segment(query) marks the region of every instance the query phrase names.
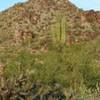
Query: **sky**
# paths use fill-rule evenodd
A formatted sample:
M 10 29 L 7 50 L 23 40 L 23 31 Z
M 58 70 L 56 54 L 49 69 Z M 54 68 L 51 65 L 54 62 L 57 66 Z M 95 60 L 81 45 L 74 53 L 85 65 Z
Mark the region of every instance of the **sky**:
M 92 9 L 96 10 L 100 10 L 100 0 L 69 0 L 76 5 L 76 6 L 85 10 L 88 10 Z M 24 2 L 27 0 L 0 0 L 0 11 L 6 10 L 7 9 L 15 4 L 19 2 Z
M 15 4 L 20 2 L 24 2 L 28 0 L 0 0 L 0 11 L 3 11 L 9 8 L 10 7 L 11 7 Z
M 76 5 L 76 6 L 85 10 L 92 10 L 90 9 L 99 10 L 100 12 L 100 0 L 69 0 Z

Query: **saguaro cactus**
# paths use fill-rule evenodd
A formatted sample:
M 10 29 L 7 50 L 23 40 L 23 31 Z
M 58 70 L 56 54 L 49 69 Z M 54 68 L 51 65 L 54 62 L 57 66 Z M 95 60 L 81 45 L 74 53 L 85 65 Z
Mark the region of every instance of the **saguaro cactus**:
M 54 42 L 65 43 L 66 39 L 66 27 L 67 23 L 66 25 L 66 19 L 63 13 L 59 12 L 56 12 L 55 15 L 55 19 L 56 23 L 52 25 L 51 26 L 51 31 L 53 39 Z

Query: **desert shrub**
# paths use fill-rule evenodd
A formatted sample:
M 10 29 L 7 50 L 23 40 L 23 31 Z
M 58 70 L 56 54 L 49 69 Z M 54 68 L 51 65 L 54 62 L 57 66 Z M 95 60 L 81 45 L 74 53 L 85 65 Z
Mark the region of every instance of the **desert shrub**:
M 39 51 L 38 52 L 40 53 L 36 54 L 32 54 L 29 49 L 26 48 L 28 47 L 15 47 L 7 49 L 2 51 L 4 52 L 0 54 L 0 58 L 3 63 L 5 63 L 5 70 L 3 78 L 4 78 L 4 86 L 3 88 L 4 90 L 1 89 L 0 91 L 8 90 L 16 94 L 11 94 L 15 96 L 16 95 L 20 97 L 19 93 L 25 93 L 27 96 L 27 92 L 25 91 L 30 91 L 29 94 L 32 93 L 32 96 L 35 91 L 36 95 L 38 92 L 36 92 L 42 90 L 38 87 L 40 86 L 43 87 L 43 91 L 44 91 L 48 91 L 44 93 L 48 93 L 52 90 L 54 94 L 54 87 L 61 87 L 60 90 L 64 93 L 63 87 L 65 90 L 69 90 L 72 89 L 69 92 L 70 96 L 72 94 L 76 96 L 79 95 L 78 97 L 82 98 L 86 98 L 82 100 L 88 100 L 87 98 L 91 98 L 94 94 L 91 93 L 99 93 L 100 89 L 100 84 L 99 86 L 100 81 L 99 77 L 100 77 L 99 71 L 99 67 L 100 59 L 99 54 L 100 50 L 99 41 L 94 41 L 96 42 L 85 43 L 87 42 L 83 43 L 83 42 L 78 45 L 76 44 L 70 46 L 60 45 L 60 46 L 63 49 L 59 50 L 59 46 L 59 45 L 51 44 L 47 52 Z M 41 84 L 37 86 L 37 88 L 32 90 L 32 86 L 35 84 Z M 43 95 L 44 92 L 41 94 L 40 92 L 39 95 Z M 7 95 L 11 95 L 7 92 Z M 88 97 L 88 95 L 91 95 L 91 97 Z

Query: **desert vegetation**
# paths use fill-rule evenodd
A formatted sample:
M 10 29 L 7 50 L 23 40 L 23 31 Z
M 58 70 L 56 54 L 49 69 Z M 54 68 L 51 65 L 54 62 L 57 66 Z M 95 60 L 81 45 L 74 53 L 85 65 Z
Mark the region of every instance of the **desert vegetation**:
M 26 47 L 28 46 L 22 47 L 16 47 L 6 48 L 6 50 L 1 51 L 0 60 L 1 58 L 0 73 L 0 82 L 1 80 L 0 87 L 0 96 L 1 100 L 12 100 L 25 100 L 23 99 L 32 100 L 67 100 L 65 99 L 72 100 L 96 100 L 94 99 L 99 100 L 100 84 L 100 76 L 99 69 L 100 71 L 99 64 L 100 63 L 99 58 L 100 47 L 99 45 L 100 41 L 95 41 L 95 43 L 91 42 L 87 43 L 80 43 L 78 46 L 77 44 L 69 46 L 63 45 L 61 49 L 61 45 L 56 45 L 50 44 L 47 49 L 33 50 L 37 52 L 31 52 L 33 51 Z

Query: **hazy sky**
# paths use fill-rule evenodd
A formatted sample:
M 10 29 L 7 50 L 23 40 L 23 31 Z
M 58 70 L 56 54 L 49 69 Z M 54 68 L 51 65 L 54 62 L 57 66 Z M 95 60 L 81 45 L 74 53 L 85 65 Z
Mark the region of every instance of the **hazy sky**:
M 72 2 L 75 4 L 76 4 L 76 6 L 80 7 L 78 8 L 83 8 L 84 10 L 88 10 L 92 9 L 96 10 L 100 10 L 100 0 L 69 0 Z
M 75 4 L 80 8 L 82 8 L 86 10 L 91 9 L 100 10 L 100 0 L 69 0 L 71 1 Z M 0 0 L 0 11 L 4 10 L 10 7 L 16 3 L 25 1 L 27 0 Z
M 0 11 L 4 10 L 10 7 L 19 2 L 23 2 L 27 0 L 0 0 Z

